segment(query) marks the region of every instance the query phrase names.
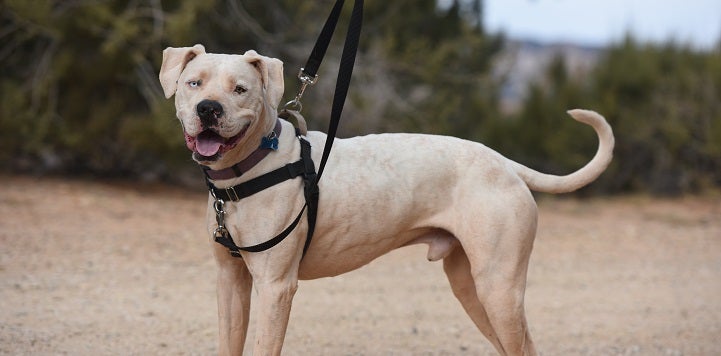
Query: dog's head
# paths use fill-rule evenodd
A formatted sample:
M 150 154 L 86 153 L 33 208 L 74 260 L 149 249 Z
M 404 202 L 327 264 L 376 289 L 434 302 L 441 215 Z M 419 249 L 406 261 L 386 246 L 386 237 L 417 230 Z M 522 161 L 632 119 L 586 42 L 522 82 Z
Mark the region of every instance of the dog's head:
M 175 96 L 176 113 L 183 127 L 187 146 L 193 153 L 193 158 L 199 163 L 215 169 L 221 169 L 238 162 L 258 147 L 262 137 L 268 134 L 274 126 L 277 116 L 277 108 L 283 94 L 284 88 L 282 61 L 262 56 L 251 50 L 242 55 L 208 54 L 201 44 L 193 47 L 168 48 L 163 51 L 163 60 L 160 71 L 159 78 L 166 97 Z

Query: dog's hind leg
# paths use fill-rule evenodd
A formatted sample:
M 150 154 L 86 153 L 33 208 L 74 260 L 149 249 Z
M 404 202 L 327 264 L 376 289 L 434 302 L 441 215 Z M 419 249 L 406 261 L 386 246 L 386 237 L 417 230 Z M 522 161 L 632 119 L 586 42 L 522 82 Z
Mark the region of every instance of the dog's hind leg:
M 252 283 L 252 278 L 243 260 L 229 256 L 227 250 L 217 247 L 216 252 L 218 259 L 217 291 L 219 323 L 219 345 L 218 354 L 223 355 L 242 355 L 245 343 L 249 320 Z
M 449 255 L 444 258 L 443 263 L 444 270 L 450 283 L 453 293 L 460 302 L 466 312 L 478 328 L 488 340 L 492 343 L 499 353 L 503 354 L 503 349 L 488 319 L 486 311 L 478 298 L 468 259 L 465 252 L 461 247 L 456 247 Z
M 525 317 L 522 288 L 512 285 L 483 283 L 484 287 L 476 287 L 479 288 L 489 288 L 487 292 L 481 291 L 478 294 L 487 313 L 488 318 L 495 332 L 501 348 L 499 352 L 504 355 L 537 355 L 536 351 L 530 335 Z
M 496 284 L 484 284 L 490 289 L 486 292 L 482 291 L 479 293 L 481 302 L 485 308 L 489 320 L 500 344 L 500 348 L 499 352 L 504 355 L 536 355 L 536 350 L 528 330 L 523 303 L 523 295 L 519 287 L 502 283 Z
M 530 336 L 525 315 L 524 300 L 528 263 L 535 235 L 537 214 L 535 204 L 532 200 L 516 199 L 514 204 L 496 206 L 492 212 L 486 212 L 483 218 L 493 222 L 492 224 L 480 224 L 474 228 L 475 240 L 466 242 L 475 246 L 470 250 L 465 246 L 477 296 L 484 308 L 496 337 L 500 344 L 500 352 L 505 355 L 536 355 L 536 351 Z

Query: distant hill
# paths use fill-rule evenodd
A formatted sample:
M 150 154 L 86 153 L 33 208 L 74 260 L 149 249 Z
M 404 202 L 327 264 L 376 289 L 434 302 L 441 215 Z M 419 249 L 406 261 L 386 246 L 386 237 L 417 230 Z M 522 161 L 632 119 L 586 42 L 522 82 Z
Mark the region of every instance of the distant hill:
M 529 83 L 543 80 L 546 69 L 551 61 L 558 56 L 563 56 L 571 76 L 579 77 L 584 75 L 595 66 L 601 56 L 604 52 L 604 48 L 561 43 L 557 44 L 545 44 L 533 41 L 523 40 L 508 40 L 505 48 L 495 64 L 494 74 L 498 77 L 503 79 L 504 83 L 501 93 L 501 106 L 503 111 L 512 112 L 518 108 L 525 96 Z

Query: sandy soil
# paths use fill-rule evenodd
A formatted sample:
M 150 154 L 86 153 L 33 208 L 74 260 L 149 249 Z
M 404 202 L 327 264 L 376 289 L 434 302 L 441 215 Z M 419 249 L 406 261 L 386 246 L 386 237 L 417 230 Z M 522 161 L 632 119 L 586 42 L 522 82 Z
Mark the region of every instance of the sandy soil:
M 158 186 L 0 176 L 0 354 L 25 355 L 208 355 L 216 352 L 215 268 L 204 226 L 204 192 Z M 542 198 L 539 230 L 530 269 L 526 303 L 531 332 L 544 355 L 721 355 L 721 196 L 663 200 L 640 197 L 583 200 Z M 301 283 L 294 305 L 284 355 L 493 355 L 493 350 L 472 324 L 450 292 L 440 264 L 425 261 L 425 248 L 420 246 L 398 250 L 353 273 L 335 278 Z

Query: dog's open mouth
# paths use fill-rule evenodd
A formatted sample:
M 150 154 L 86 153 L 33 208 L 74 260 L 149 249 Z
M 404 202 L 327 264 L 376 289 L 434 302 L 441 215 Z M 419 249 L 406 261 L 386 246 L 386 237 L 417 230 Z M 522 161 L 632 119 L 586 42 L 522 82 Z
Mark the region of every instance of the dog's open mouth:
M 194 154 L 199 161 L 212 161 L 216 160 L 224 153 L 235 147 L 246 132 L 249 126 L 245 126 L 238 134 L 229 138 L 225 138 L 215 131 L 210 129 L 206 129 L 196 136 L 194 137 L 186 133 L 185 134 L 186 145 Z

